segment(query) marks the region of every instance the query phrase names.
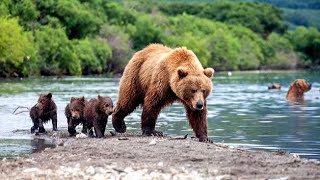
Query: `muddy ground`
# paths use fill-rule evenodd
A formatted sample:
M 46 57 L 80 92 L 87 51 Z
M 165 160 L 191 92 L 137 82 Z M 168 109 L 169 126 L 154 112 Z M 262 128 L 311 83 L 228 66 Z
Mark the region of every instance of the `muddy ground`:
M 105 139 L 88 138 L 82 139 L 65 135 L 60 133 L 59 137 L 54 137 L 61 146 L 52 149 L 48 148 L 43 151 L 25 156 L 14 160 L 4 160 L 0 161 L 0 179 L 114 179 L 220 179 L 320 179 L 320 161 L 301 159 L 290 154 L 243 150 L 212 144 L 196 142 L 188 137 L 187 139 L 172 139 L 172 137 L 142 137 L 136 134 L 123 134 L 115 136 L 108 135 Z

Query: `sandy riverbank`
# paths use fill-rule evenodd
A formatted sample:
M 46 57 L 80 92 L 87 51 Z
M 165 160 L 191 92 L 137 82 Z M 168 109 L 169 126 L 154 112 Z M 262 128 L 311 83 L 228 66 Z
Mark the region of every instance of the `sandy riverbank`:
M 53 149 L 47 149 L 41 152 L 28 155 L 15 160 L 2 160 L 0 163 L 0 179 L 320 179 L 320 161 L 307 160 L 287 154 L 275 153 L 256 151 L 247 151 L 224 147 L 220 147 L 213 144 L 201 143 L 188 139 L 173 140 L 168 137 L 142 137 L 138 135 L 130 134 L 126 134 L 114 136 L 110 135 L 104 139 L 89 138 L 83 139 L 78 139 L 74 137 L 68 137 L 65 132 L 57 141 L 64 141 L 63 146 L 58 146 Z

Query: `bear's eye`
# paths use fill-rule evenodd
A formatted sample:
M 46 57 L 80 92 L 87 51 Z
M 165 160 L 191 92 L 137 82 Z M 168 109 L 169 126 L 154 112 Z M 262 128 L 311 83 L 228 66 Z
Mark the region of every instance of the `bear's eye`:
M 206 94 L 206 90 L 202 90 L 203 94 Z
M 197 90 L 191 90 L 192 93 L 196 93 Z

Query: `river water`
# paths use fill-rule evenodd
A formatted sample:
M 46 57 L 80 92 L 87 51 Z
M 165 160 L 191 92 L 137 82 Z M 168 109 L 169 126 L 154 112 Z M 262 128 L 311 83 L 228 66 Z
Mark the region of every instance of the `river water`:
M 214 89 L 208 100 L 208 136 L 218 143 L 224 143 L 234 147 L 246 149 L 254 149 L 270 151 L 284 151 L 297 154 L 301 157 L 312 159 L 320 159 L 320 72 L 293 71 L 279 72 L 260 72 L 248 72 L 216 73 L 213 79 Z M 0 159 L 4 157 L 9 158 L 17 157 L 23 154 L 35 152 L 46 147 L 52 147 L 52 141 L 36 139 L 29 133 L 32 122 L 27 111 L 15 115 L 11 113 L 19 106 L 32 107 L 36 102 L 40 93 L 51 92 L 58 108 L 58 129 L 67 129 L 67 121 L 64 114 L 64 109 L 71 96 L 84 96 L 89 99 L 101 95 L 108 95 L 116 104 L 119 78 L 93 77 L 67 77 L 62 80 L 57 80 L 53 78 L 31 78 L 19 80 L 0 80 Z M 189 126 L 182 105 L 177 102 L 172 105 L 163 109 L 158 119 L 156 129 L 162 131 L 168 135 L 178 135 L 193 134 Z M 300 78 L 306 79 L 314 85 L 309 92 L 305 94 L 305 105 L 293 105 L 288 103 L 285 98 L 287 90 L 292 81 Z M 132 132 L 140 131 L 140 119 L 141 109 L 137 108 L 134 112 L 125 119 L 127 126 L 127 131 Z M 272 83 L 278 83 L 282 85 L 282 90 L 268 90 L 267 86 Z M 107 132 L 113 130 L 110 117 Z M 47 130 L 52 128 L 51 122 L 44 125 Z M 24 111 L 21 107 L 18 112 Z

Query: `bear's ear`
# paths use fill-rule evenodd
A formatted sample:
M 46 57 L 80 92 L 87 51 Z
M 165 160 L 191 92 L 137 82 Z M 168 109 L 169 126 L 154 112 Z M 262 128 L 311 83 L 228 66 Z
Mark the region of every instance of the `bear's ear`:
M 101 99 L 102 98 L 99 94 L 98 97 L 98 99 Z
M 83 101 L 84 103 L 85 99 L 83 95 L 80 99 L 80 101 Z
M 70 99 L 71 102 L 75 100 L 76 98 L 75 97 L 71 97 L 71 101 Z
M 207 68 L 204 70 L 204 74 L 208 77 L 211 78 L 212 77 L 214 73 L 214 69 L 212 68 Z
M 45 96 L 47 96 L 47 98 L 51 99 L 52 97 L 52 93 L 49 93 Z
M 179 76 L 179 78 L 182 78 L 187 76 L 188 74 L 187 70 L 186 69 L 182 67 L 178 67 L 177 72 Z

